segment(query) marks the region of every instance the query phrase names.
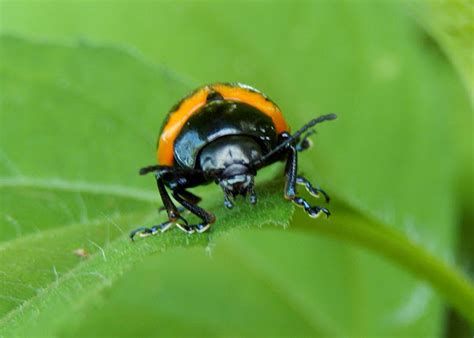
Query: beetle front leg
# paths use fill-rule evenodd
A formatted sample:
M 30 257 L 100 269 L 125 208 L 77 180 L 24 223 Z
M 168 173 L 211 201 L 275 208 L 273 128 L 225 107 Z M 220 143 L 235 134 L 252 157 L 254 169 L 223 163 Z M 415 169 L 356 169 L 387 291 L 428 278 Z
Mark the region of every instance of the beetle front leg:
M 168 221 L 162 223 L 151 227 L 140 227 L 130 232 L 129 236 L 133 241 L 135 236 L 138 234 L 143 237 L 154 235 L 159 232 L 164 232 L 170 228 L 174 224 L 184 227 L 188 226 L 188 222 L 181 216 L 179 211 L 174 204 L 169 195 L 164 184 L 159 172 L 156 172 L 156 179 L 157 187 L 163 203 L 164 207 L 167 212 L 168 216 Z M 183 226 L 176 222 L 178 219 L 184 222 Z
M 182 197 L 191 203 L 197 205 L 202 199 L 202 198 L 184 189 L 180 189 L 180 193 Z M 177 207 L 178 212 L 181 213 L 188 210 L 183 207 Z M 167 210 L 166 209 L 164 206 L 159 208 L 159 212 Z
M 187 224 L 185 226 L 179 225 L 177 226 L 188 234 L 192 233 L 196 231 L 200 233 L 204 232 L 209 229 L 211 224 L 215 222 L 216 218 L 213 214 L 190 202 L 182 197 L 183 192 L 178 189 L 173 190 L 173 195 L 174 199 L 178 202 L 185 208 L 203 220 L 201 223 L 191 225 Z
M 309 216 L 314 217 L 318 217 L 322 212 L 329 216 L 330 214 L 329 210 L 325 208 L 317 206 L 312 206 L 303 198 L 296 195 L 296 184 L 301 182 L 309 185 L 315 192 L 317 192 L 308 181 L 300 176 L 297 176 L 297 149 L 293 146 L 289 146 L 285 171 L 286 180 L 285 191 L 285 198 L 291 201 L 298 206 L 302 207 L 307 212 Z

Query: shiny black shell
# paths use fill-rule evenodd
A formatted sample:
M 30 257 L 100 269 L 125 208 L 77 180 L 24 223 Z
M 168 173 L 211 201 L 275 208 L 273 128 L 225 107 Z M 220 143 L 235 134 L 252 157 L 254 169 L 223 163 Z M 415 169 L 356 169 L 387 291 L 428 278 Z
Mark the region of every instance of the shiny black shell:
M 275 126 L 271 118 L 260 111 L 256 108 L 245 103 L 225 100 L 210 101 L 198 111 L 190 117 L 181 130 L 176 139 L 174 145 L 174 151 L 175 165 L 187 168 L 198 168 L 199 164 L 198 158 L 201 151 L 205 146 L 220 138 L 231 135 L 245 135 L 254 138 L 260 146 L 264 155 L 276 146 L 278 136 Z

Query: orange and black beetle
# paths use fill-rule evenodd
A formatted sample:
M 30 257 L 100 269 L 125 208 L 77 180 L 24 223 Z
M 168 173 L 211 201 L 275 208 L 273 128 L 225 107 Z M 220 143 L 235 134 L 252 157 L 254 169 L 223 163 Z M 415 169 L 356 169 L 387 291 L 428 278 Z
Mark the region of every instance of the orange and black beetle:
M 141 227 L 131 232 L 131 239 L 138 233 L 145 236 L 168 230 L 173 223 L 187 233 L 206 231 L 215 220 L 215 216 L 197 205 L 201 199 L 186 189 L 213 182 L 220 185 L 224 193 L 224 203 L 227 208 L 233 208 L 233 199 L 238 195 L 249 196 L 250 204 L 255 204 L 257 199 L 254 187 L 254 179 L 259 169 L 282 160 L 286 160 L 284 197 L 302 207 L 311 217 L 317 217 L 321 212 L 330 215 L 326 208 L 311 205 L 304 199 L 296 195 L 296 184 L 303 184 L 310 193 L 317 196 L 322 193 L 328 202 L 329 198 L 323 190 L 313 187 L 310 182 L 303 177 L 297 175 L 297 152 L 309 148 L 308 136 L 313 132 L 309 129 L 322 121 L 336 119 L 336 114 L 324 115 L 312 120 L 292 135 L 278 106 L 261 92 L 249 86 L 238 83 L 219 83 L 201 87 L 183 99 L 172 109 L 163 125 L 157 147 L 157 159 L 159 164 L 141 168 L 140 174 L 154 173 L 161 198 L 168 215 L 168 221 L 150 228 Z M 203 222 L 196 224 L 188 224 L 170 198 L 167 189 L 171 191 L 173 198 L 186 209 L 200 218 Z

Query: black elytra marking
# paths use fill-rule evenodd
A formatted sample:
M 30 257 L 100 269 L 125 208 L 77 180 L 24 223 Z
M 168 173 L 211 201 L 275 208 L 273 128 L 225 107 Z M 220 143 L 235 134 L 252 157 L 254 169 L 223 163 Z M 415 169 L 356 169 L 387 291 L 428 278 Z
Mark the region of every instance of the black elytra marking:
M 215 91 L 212 91 L 207 95 L 206 102 L 207 103 L 214 101 L 219 101 L 224 100 L 224 97 L 219 93 Z

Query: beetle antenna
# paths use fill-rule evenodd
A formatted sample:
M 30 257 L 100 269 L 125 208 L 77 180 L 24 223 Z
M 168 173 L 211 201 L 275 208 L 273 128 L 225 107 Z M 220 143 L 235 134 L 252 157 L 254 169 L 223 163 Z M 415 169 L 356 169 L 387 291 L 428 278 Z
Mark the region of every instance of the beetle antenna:
M 141 175 L 145 175 L 154 171 L 160 170 L 161 168 L 161 166 L 159 165 L 149 165 L 149 166 L 141 168 L 140 167 L 140 171 L 138 173 Z
M 285 140 L 264 156 L 259 160 L 254 163 L 254 167 L 259 167 L 275 154 L 279 152 L 285 148 L 290 144 L 295 141 L 304 133 L 309 129 L 313 127 L 317 124 L 329 120 L 333 120 L 337 118 L 337 114 L 326 114 L 328 115 L 323 115 L 310 121 L 301 128 L 287 139 Z

